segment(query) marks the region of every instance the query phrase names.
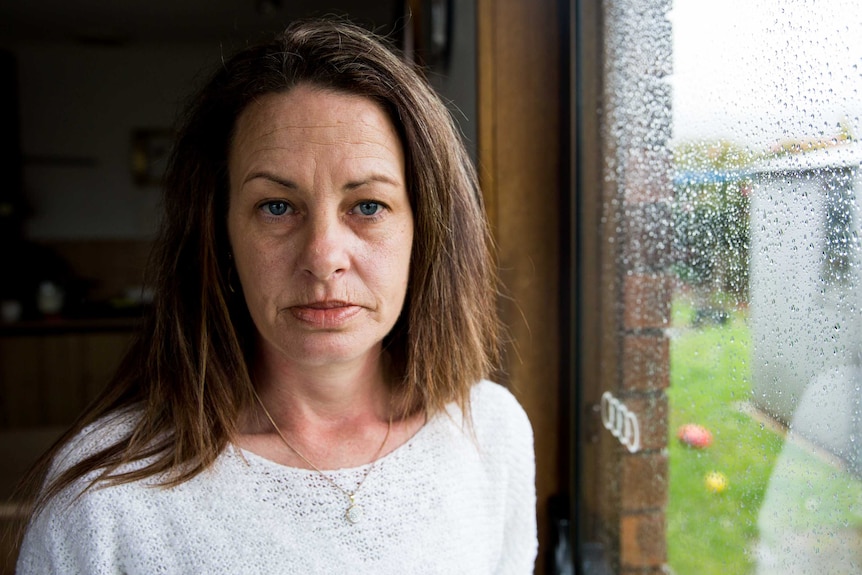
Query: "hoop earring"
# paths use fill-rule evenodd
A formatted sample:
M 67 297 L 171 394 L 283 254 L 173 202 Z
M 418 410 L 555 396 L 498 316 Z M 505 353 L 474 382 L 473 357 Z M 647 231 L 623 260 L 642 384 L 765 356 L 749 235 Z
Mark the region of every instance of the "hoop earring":
M 233 267 L 231 264 L 228 269 L 227 281 L 227 285 L 230 292 L 230 293 L 235 294 L 236 292 L 234 287 L 232 283 Z
M 227 284 L 230 293 L 235 294 L 236 291 L 232 283 L 233 269 L 234 268 L 233 261 L 233 257 L 232 252 L 229 251 L 227 255 L 229 264 L 228 263 Z

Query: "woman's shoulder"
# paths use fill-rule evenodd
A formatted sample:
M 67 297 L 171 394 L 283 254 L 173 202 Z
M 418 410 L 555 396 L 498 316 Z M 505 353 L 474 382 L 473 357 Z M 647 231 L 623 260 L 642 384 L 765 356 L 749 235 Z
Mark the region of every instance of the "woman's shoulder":
M 511 391 L 502 385 L 488 380 L 483 380 L 475 384 L 471 392 L 471 408 L 472 422 L 477 434 L 493 434 L 518 437 L 532 440 L 532 428 L 528 417 L 525 411 Z
M 506 387 L 498 383 L 488 380 L 481 380 L 472 387 L 471 394 L 471 403 L 474 417 L 484 415 L 496 415 L 504 417 L 521 418 L 526 418 L 526 413 L 513 393 Z
M 130 436 L 140 417 L 140 410 L 136 408 L 126 408 L 106 415 L 85 426 L 68 440 L 57 452 L 52 461 L 50 475 L 57 475 L 90 457 L 105 450 Z

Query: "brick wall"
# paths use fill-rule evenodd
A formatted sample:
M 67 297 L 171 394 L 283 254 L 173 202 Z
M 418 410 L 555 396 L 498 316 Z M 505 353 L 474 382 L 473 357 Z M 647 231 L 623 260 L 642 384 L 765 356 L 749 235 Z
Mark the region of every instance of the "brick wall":
M 666 16 L 671 7 L 671 0 L 623 0 L 605 3 L 605 139 L 608 151 L 605 215 L 618 223 L 612 237 L 604 238 L 613 254 L 612 273 L 618 299 L 614 339 L 617 350 L 617 377 L 611 393 L 640 419 L 641 449 L 633 455 L 621 446 L 614 452 L 618 480 L 612 489 L 617 512 L 613 516 L 617 524 L 608 526 L 612 546 L 616 544 L 615 565 L 620 573 L 663 573 L 667 557 L 665 513 L 668 489 L 668 404 L 666 390 L 669 384 L 669 342 L 665 333 L 670 321 L 670 305 L 674 283 L 670 273 L 672 238 L 670 203 L 672 199 L 671 156 L 667 145 L 671 135 L 670 88 L 665 79 L 671 70 L 670 24 Z

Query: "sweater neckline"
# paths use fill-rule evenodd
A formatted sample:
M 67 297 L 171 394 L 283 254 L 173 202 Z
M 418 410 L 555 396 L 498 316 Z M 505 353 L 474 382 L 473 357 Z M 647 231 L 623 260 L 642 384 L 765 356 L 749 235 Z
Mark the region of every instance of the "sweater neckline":
M 428 417 L 415 433 L 403 443 L 377 460 L 359 466 L 334 469 L 321 469 L 325 473 L 336 476 L 352 474 L 363 471 L 373 464 L 380 464 L 392 459 L 399 457 L 401 453 L 408 451 L 413 445 L 419 441 L 428 433 L 430 428 L 435 427 L 442 414 L 438 413 Z M 315 474 L 319 473 L 312 469 L 281 464 L 266 457 L 230 442 L 230 447 L 243 460 L 247 462 L 252 461 L 270 468 L 297 474 Z M 447 417 L 444 412 L 443 417 Z

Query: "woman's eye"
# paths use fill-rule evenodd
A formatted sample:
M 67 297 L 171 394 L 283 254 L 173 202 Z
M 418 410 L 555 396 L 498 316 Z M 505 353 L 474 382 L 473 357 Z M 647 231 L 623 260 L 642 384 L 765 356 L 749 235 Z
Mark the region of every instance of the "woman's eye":
M 371 201 L 366 201 L 358 204 L 357 208 L 360 213 L 365 216 L 372 216 L 377 214 L 382 208 L 381 204 Z
M 272 201 L 264 204 L 262 208 L 268 215 L 277 216 L 281 216 L 288 212 L 290 206 L 287 202 L 281 201 Z

